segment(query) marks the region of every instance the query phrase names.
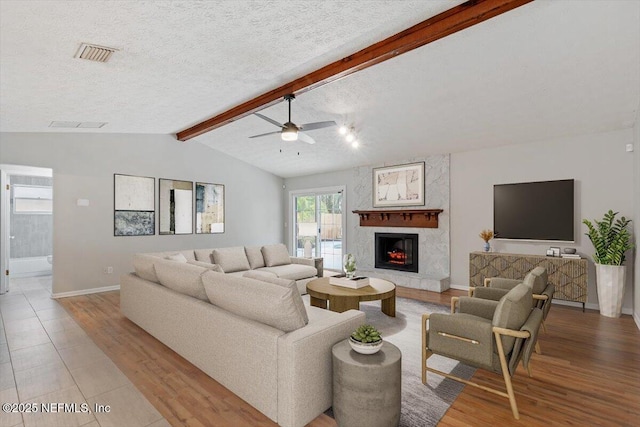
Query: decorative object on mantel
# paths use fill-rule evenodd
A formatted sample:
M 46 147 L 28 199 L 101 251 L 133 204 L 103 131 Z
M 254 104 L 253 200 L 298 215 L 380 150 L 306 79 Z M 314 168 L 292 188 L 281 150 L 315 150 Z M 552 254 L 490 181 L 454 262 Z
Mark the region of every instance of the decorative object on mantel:
M 609 210 L 601 221 L 594 220 L 596 227 L 587 219 L 582 220 L 588 229 L 587 235 L 594 246 L 596 252 L 593 256 L 596 269 L 596 280 L 600 314 L 607 317 L 620 317 L 624 292 L 626 269 L 623 264 L 625 260 L 625 252 L 634 248 L 627 225 L 632 221 L 624 217 L 614 220 L 618 213 Z
M 489 241 L 494 237 L 494 233 L 492 230 L 486 229 L 480 232 L 479 236 L 485 243 L 483 248 L 484 252 L 489 252 L 490 250 L 490 245 Z
M 364 324 L 359 327 L 352 333 L 349 339 L 349 342 L 353 350 L 361 354 L 374 354 L 378 352 L 382 346 L 383 342 L 380 334 L 373 325 Z
M 395 227 L 432 228 L 438 228 L 438 215 L 444 211 L 441 209 L 423 209 L 419 210 L 355 210 L 351 212 L 359 215 L 360 219 L 360 226 Z
M 343 260 L 343 265 L 346 276 L 349 280 L 355 276 L 356 266 L 356 262 L 355 257 L 352 253 L 348 253 L 344 255 Z
M 416 163 L 377 168 L 373 169 L 373 207 L 408 206 L 424 206 L 425 202 L 424 196 L 425 188 L 424 172 L 425 166 L 425 162 L 418 162 Z

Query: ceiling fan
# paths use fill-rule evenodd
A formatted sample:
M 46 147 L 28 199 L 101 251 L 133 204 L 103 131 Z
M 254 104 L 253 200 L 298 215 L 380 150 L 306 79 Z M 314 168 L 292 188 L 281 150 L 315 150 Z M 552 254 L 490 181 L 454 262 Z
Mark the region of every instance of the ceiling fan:
M 252 136 L 249 138 L 256 138 L 270 135 L 279 134 L 281 135 L 281 139 L 285 141 L 294 141 L 299 140 L 313 145 L 316 141 L 304 132 L 333 126 L 336 126 L 336 122 L 332 121 L 314 122 L 301 125 L 298 126 L 291 121 L 291 102 L 295 99 L 295 95 L 291 94 L 283 96 L 288 103 L 289 119 L 284 125 L 270 118 L 258 113 L 253 113 L 257 116 L 268 122 L 281 128 L 281 130 Z

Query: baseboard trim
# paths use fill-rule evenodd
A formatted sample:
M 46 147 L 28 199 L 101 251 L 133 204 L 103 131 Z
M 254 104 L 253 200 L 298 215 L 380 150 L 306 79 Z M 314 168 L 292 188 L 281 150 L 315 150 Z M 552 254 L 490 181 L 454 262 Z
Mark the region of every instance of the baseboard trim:
M 470 288 L 467 286 L 459 285 L 455 285 L 451 284 L 450 287 L 450 289 L 453 289 L 466 291 Z
M 83 290 L 73 291 L 58 293 L 53 293 L 52 295 L 53 299 L 70 297 L 84 295 L 98 293 L 120 290 L 120 285 L 113 285 L 115 286 L 110 286 Z
M 633 316 L 634 320 L 638 328 L 639 330 L 640 328 L 640 314 L 635 312 L 634 311 Z

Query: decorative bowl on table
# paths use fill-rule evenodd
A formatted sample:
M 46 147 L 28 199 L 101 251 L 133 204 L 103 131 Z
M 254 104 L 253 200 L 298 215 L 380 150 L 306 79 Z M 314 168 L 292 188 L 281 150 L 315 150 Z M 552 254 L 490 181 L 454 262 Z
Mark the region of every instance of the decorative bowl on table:
M 349 343 L 352 349 L 358 353 L 363 354 L 374 354 L 379 351 L 383 344 L 383 340 L 381 338 L 379 341 L 370 343 L 363 343 L 358 341 L 351 337 L 349 337 Z

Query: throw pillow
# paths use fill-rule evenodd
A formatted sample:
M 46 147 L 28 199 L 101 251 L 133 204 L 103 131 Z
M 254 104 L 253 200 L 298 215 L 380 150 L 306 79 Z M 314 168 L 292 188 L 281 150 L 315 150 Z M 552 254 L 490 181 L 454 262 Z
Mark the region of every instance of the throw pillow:
M 258 268 L 265 267 L 265 261 L 261 251 L 261 247 L 254 246 L 256 247 L 245 247 L 246 256 L 247 256 L 250 266 L 252 270 Z
M 164 286 L 175 291 L 208 302 L 208 298 L 204 288 L 201 276 L 208 271 L 207 269 L 185 263 L 177 263 L 173 261 L 158 259 L 154 265 L 155 271 L 160 283 Z
M 294 301 L 294 295 L 299 296 L 299 291 L 288 288 L 252 279 L 207 271 L 202 276 L 206 293 L 211 303 L 234 314 L 271 326 L 283 332 L 290 332 L 305 326 L 305 322 Z
M 214 249 L 212 253 L 212 259 L 214 264 L 219 264 L 225 273 L 231 273 L 239 271 L 250 270 L 250 266 L 245 251 L 244 247 L 233 247 L 227 248 Z
M 214 264 L 206 262 L 196 261 L 189 261 L 186 263 L 193 265 L 204 268 L 220 273 L 224 273 L 224 271 L 218 264 Z
M 249 271 L 244 274 L 243 277 L 247 277 L 291 289 L 295 291 L 293 296 L 294 302 L 304 320 L 305 325 L 309 323 L 308 315 L 301 296 L 296 284 L 296 280 L 292 280 L 279 278 L 272 273 L 257 271 Z
M 287 249 L 284 244 L 278 244 L 274 245 L 268 245 L 262 247 L 262 254 L 264 258 L 266 266 L 269 267 L 283 265 L 291 263 L 291 259 Z
M 176 253 L 165 257 L 165 259 L 169 260 L 183 263 L 187 263 L 187 260 L 185 256 L 181 253 Z

